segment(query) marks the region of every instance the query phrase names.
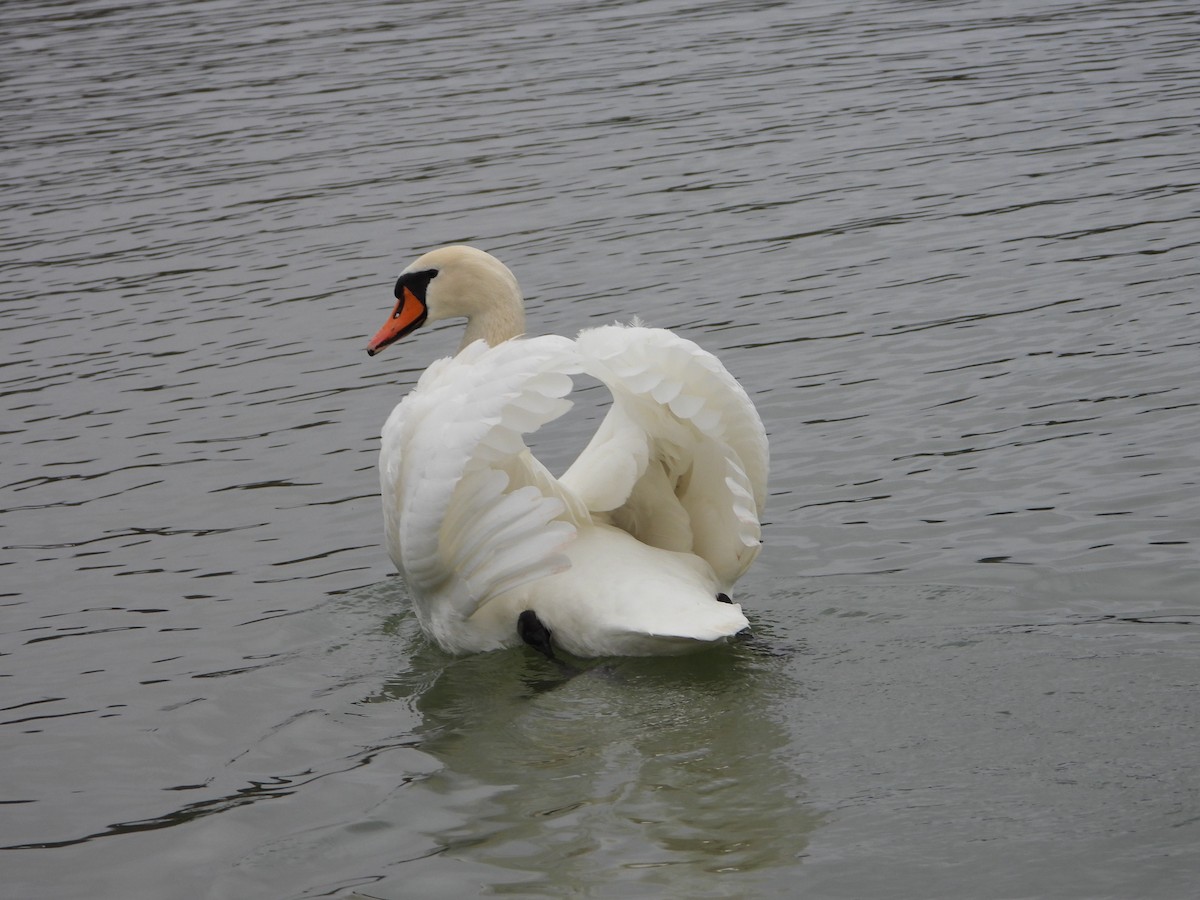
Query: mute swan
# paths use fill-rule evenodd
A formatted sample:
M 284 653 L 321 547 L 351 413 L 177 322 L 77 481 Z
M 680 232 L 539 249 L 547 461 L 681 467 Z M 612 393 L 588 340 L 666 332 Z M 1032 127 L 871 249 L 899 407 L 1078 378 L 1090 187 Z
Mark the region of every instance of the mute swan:
M 666 330 L 616 325 L 584 330 L 575 341 L 559 336 L 524 337 L 523 299 L 515 277 L 496 257 L 469 246 L 448 246 L 429 252 L 404 269 L 395 286 L 395 311 L 366 347 L 371 356 L 429 321 L 465 316 L 466 331 L 458 355 L 433 362 L 383 426 L 379 465 L 386 536 L 390 555 L 413 595 L 418 622 L 430 639 L 451 653 L 481 652 L 527 643 L 554 660 L 555 647 L 580 657 L 673 654 L 721 643 L 749 626 L 740 606 L 729 600 L 730 590 L 758 553 L 769 456 L 764 427 L 748 395 L 713 355 Z M 572 373 L 595 376 L 612 391 L 613 404 L 590 442 L 564 474 L 556 478 L 532 454 L 522 438 L 567 411 Z

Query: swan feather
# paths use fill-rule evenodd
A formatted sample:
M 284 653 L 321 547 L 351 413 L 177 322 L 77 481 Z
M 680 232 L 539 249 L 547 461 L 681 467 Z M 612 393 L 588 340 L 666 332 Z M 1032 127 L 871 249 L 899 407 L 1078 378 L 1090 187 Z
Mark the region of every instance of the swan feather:
M 418 618 L 432 627 L 443 618 L 467 618 L 489 597 L 556 571 L 569 564 L 559 551 L 571 538 L 582 507 L 549 488 L 554 481 L 527 449 L 522 436 L 564 413 L 572 404 L 561 396 L 570 390 L 576 355 L 569 339 L 552 336 L 505 342 L 492 349 L 481 341 L 466 348 L 452 364 L 431 366 L 389 418 L 383 430 L 380 474 L 389 549 L 418 599 Z

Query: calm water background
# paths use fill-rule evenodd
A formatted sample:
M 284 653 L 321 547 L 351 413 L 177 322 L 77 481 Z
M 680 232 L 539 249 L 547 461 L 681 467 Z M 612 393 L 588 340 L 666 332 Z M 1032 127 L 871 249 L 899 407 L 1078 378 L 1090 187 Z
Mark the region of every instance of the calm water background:
M 1200 13 L 1192 0 L 1117 2 L 686 2 L 127 3 L 1 3 L 4 145 L 0 515 L 0 895 L 16 898 L 587 897 L 1186 897 L 1200 880 L 1200 449 Z M 383 549 L 374 467 L 381 421 L 429 362 L 456 346 L 457 326 L 437 327 L 371 361 L 362 348 L 387 313 L 395 272 L 422 251 L 450 241 L 472 241 L 506 259 L 527 289 L 531 330 L 562 333 L 636 314 L 718 351 L 760 405 L 774 449 L 766 552 L 739 592 L 756 626 L 755 643 L 692 661 L 615 660 L 562 685 L 528 652 L 449 659 L 424 644 Z M 583 391 L 579 415 L 542 444 L 560 467 L 596 416 L 596 391 Z

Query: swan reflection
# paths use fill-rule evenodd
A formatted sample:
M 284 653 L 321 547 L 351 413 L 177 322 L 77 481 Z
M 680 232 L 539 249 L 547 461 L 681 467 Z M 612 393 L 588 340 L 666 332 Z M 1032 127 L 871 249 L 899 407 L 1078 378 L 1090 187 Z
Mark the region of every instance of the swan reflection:
M 406 819 L 429 811 L 430 836 L 442 849 L 441 856 L 524 875 L 520 889 L 583 890 L 602 881 L 669 887 L 674 896 L 746 891 L 755 873 L 794 864 L 821 818 L 802 802 L 803 780 L 790 768 L 780 698 L 796 692 L 781 660 L 749 644 L 683 658 L 631 658 L 590 663 L 570 677 L 529 650 L 450 658 L 428 647 L 413 629 L 411 667 L 389 681 L 371 702 L 406 702 L 421 718 L 412 737 L 443 767 L 394 798 L 410 807 Z

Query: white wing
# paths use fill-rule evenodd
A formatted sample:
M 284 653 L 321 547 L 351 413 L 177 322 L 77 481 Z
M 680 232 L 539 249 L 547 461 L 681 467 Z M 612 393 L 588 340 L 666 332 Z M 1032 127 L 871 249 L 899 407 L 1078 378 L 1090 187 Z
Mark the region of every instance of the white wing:
M 761 546 L 759 517 L 765 503 L 768 460 L 766 433 L 751 399 L 718 359 L 691 342 L 665 330 L 630 326 L 608 326 L 582 332 L 576 343 L 584 370 L 607 384 L 615 403 L 594 437 L 560 481 L 594 513 L 606 513 L 611 521 L 648 545 L 696 554 L 708 562 L 727 589 L 748 568 Z
M 469 617 L 488 598 L 569 566 L 561 550 L 574 537 L 576 526 L 587 519 L 587 511 L 563 490 L 526 447 L 523 436 L 563 414 L 572 404 L 564 398 L 572 386 L 570 373 L 579 371 L 574 344 L 564 337 L 507 340 L 493 349 L 478 341 L 451 359 L 439 360 L 425 371 L 414 390 L 396 407 L 383 428 L 380 467 L 386 534 L 392 559 L 405 576 L 424 624 L 436 633 L 447 619 Z

